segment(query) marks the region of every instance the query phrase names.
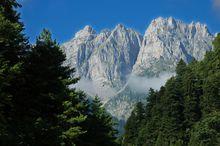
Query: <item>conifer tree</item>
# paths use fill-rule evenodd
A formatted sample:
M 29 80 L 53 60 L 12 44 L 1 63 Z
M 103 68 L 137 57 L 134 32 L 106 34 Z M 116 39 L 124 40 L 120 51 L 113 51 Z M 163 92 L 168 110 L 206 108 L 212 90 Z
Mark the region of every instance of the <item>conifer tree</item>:
M 83 92 L 80 91 L 70 90 L 69 97 L 63 102 L 64 112 L 60 115 L 59 116 L 59 120 L 60 126 L 62 129 L 62 135 L 60 136 L 61 140 L 61 145 L 68 146 L 70 145 L 73 146 L 81 141 L 81 136 L 89 131 L 83 128 L 86 126 L 83 126 L 85 123 L 86 122 L 89 109 L 89 104 L 88 100 Z
M 116 138 L 117 132 L 115 129 L 115 124 L 112 119 L 111 115 L 106 112 L 100 101 L 98 97 L 95 97 L 94 100 L 91 101 L 90 113 L 87 115 L 87 119 L 85 125 L 82 127 L 88 131 L 84 134 L 82 136 L 80 140 L 76 145 L 83 146 L 107 146 L 117 146 Z
M 25 53 L 28 49 L 28 44 L 27 40 L 22 32 L 24 30 L 23 25 L 19 20 L 21 20 L 20 19 L 19 15 L 15 9 L 21 6 L 14 0 L 2 0 L 0 3 L 0 57 L 3 57 L 5 60 L 9 61 L 9 64 L 15 64 L 19 62 L 21 57 L 22 58 L 25 54 Z
M 200 99 L 200 98 L 202 94 L 202 90 L 200 82 L 200 78 L 195 75 L 192 70 L 188 66 L 188 68 L 185 74 L 184 73 L 184 78 L 182 86 L 183 86 L 184 98 L 184 124 L 186 133 L 185 134 L 185 140 L 184 138 L 185 143 L 188 143 L 189 141 L 190 134 L 190 130 L 195 123 L 200 120 L 201 116 Z
M 0 59 L 0 145 L 7 145 L 10 143 L 7 143 L 13 139 L 12 134 L 9 129 L 12 129 L 9 127 L 13 126 L 9 123 L 12 119 L 11 113 L 14 111 L 13 104 L 13 98 L 12 93 L 7 89 L 11 87 L 11 84 L 12 80 L 15 80 L 17 76 L 20 72 L 20 67 L 19 65 L 9 66 L 7 62 Z
M 214 112 L 210 114 L 209 114 L 204 118 L 202 120 L 195 124 L 191 132 L 191 136 L 189 144 L 189 146 L 219 146 L 220 144 L 220 113 L 218 112 Z
M 136 141 L 136 145 L 154 145 L 152 144 L 156 142 L 155 141 L 157 137 L 157 131 L 156 126 L 158 122 L 158 118 L 161 118 L 160 112 L 159 114 L 157 110 L 158 106 L 159 102 L 160 102 L 158 97 L 158 93 L 151 88 L 150 88 L 147 99 L 147 103 L 145 108 L 145 112 L 144 114 L 145 116 L 143 121 L 139 129 L 140 129 L 137 140 Z M 147 133 L 149 134 L 146 134 Z
M 183 124 L 183 100 L 177 84 L 180 84 L 175 81 L 175 78 L 172 78 L 167 81 L 166 86 L 165 85 L 166 90 L 164 94 L 163 105 L 163 121 L 164 131 L 168 137 L 172 138 L 176 140 L 180 137 L 179 136 L 181 137 L 182 136 L 178 134 L 181 133 L 181 132 Z
M 14 10 L 19 7 L 20 7 L 22 6 L 15 1 L 17 0 L 1 0 L 0 5 L 0 13 L 4 15 L 3 16 L 13 23 L 18 23 L 18 22 L 20 18 L 20 14 L 16 12 L 18 11 Z
M 177 74 L 166 82 L 165 86 L 161 88 L 158 92 L 150 92 L 148 99 L 152 99 L 146 103 L 146 110 L 144 114 L 147 115 L 144 123 L 138 125 L 134 122 L 131 124 L 128 120 L 129 128 L 124 132 L 131 131 L 133 127 L 136 127 L 140 130 L 137 137 L 131 140 L 137 142 L 130 145 L 141 146 L 198 146 L 217 146 L 220 144 L 219 137 L 219 122 L 220 100 L 219 88 L 220 84 L 220 35 L 218 35 L 213 42 L 214 49 L 206 54 L 204 59 L 201 61 L 193 61 L 188 65 L 182 60 L 177 64 L 176 71 Z
M 136 144 L 136 138 L 138 137 L 139 129 L 138 127 L 140 126 L 144 119 L 144 108 L 142 103 L 140 102 L 138 102 L 135 107 L 131 114 L 131 115 L 127 121 L 126 125 L 125 126 L 125 131 L 123 145 L 126 146 L 131 146 Z
M 184 75 L 185 71 L 186 71 L 187 67 L 186 63 L 181 59 L 178 63 L 176 67 L 176 72 L 177 76 L 181 76 Z
M 75 83 L 75 80 L 69 80 L 72 70 L 62 65 L 65 60 L 65 57 L 61 51 L 56 41 L 52 40 L 50 32 L 46 30 L 44 30 L 38 38 L 35 45 L 27 57 L 25 63 L 25 71 L 26 75 L 25 78 L 26 82 L 22 89 L 23 90 L 20 96 L 15 99 L 15 107 L 16 109 L 15 114 L 17 117 L 17 122 L 15 126 L 17 127 L 18 131 L 17 135 L 23 135 L 19 137 L 19 141 L 27 145 L 29 144 L 34 145 L 59 145 L 60 141 L 59 141 L 62 129 L 59 127 L 58 120 L 58 115 L 63 112 L 63 107 L 62 105 L 63 101 L 68 99 L 68 87 L 71 83 Z
M 14 0 L 2 0 L 0 3 L 0 100 L 0 145 L 31 145 L 35 146 L 44 145 L 51 145 L 55 146 L 62 145 L 95 145 L 117 145 L 115 141 L 116 137 L 116 132 L 110 115 L 104 109 L 97 98 L 91 104 L 84 93 L 71 89 L 69 85 L 75 84 L 79 78 L 72 78 L 73 69 L 63 65 L 65 58 L 58 44 L 52 39 L 49 31 L 44 30 L 38 38 L 35 45 L 30 47 L 23 33 L 23 25 L 20 21 L 19 13 L 15 9 L 21 6 Z M 91 125 L 95 125 L 96 129 L 91 129 Z M 82 136 L 86 134 L 91 137 Z M 98 134 L 99 139 L 95 138 Z M 97 130 L 97 135 L 94 134 Z
M 219 110 L 220 108 L 220 96 L 219 92 L 220 80 L 220 57 L 220 35 L 219 33 L 213 42 L 213 51 L 207 53 L 203 61 L 199 64 L 199 68 L 198 72 L 201 76 L 203 83 L 202 87 L 203 89 L 203 95 L 201 98 L 201 106 L 203 113 L 204 114 L 208 114 L 213 111 Z
M 0 85 L 1 90 L 0 91 L 0 106 L 1 104 L 0 112 L 3 116 L 0 122 L 2 126 L 2 122 L 7 123 L 4 128 L 4 130 L 7 134 L 7 136 L 2 138 L 1 136 L 6 135 L 1 132 L 0 137 L 8 145 L 12 145 L 16 141 L 15 128 L 13 127 L 15 123 L 15 115 L 14 111 L 16 111 L 15 106 L 14 108 L 15 100 L 21 91 L 21 85 L 24 80 L 22 70 L 23 72 L 23 60 L 25 53 L 28 48 L 27 41 L 25 37 L 22 33 L 23 29 L 23 26 L 21 22 L 19 22 L 20 18 L 18 12 L 17 14 L 16 8 L 20 6 L 15 0 L 2 0 L 0 3 L 0 63 L 1 67 L 0 68 L 1 72 L 0 76 L 1 80 Z

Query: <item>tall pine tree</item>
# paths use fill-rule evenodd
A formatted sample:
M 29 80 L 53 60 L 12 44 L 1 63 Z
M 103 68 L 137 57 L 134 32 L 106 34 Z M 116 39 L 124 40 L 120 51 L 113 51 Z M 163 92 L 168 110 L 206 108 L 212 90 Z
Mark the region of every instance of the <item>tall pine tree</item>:
M 0 122 L 2 126 L 2 122 L 7 123 L 4 128 L 7 136 L 3 138 L 1 136 L 6 134 L 0 133 L 1 142 L 7 143 L 9 145 L 14 142 L 17 136 L 14 134 L 15 129 L 12 127 L 15 123 L 14 118 L 15 120 L 15 115 L 14 111 L 16 111 L 14 106 L 15 100 L 18 96 L 21 91 L 21 86 L 20 86 L 23 81 L 23 77 L 22 73 L 23 69 L 23 59 L 26 53 L 25 53 L 28 49 L 27 40 L 22 32 L 24 30 L 21 22 L 19 21 L 20 19 L 19 15 L 16 10 L 20 5 L 14 0 L 2 0 L 0 3 L 0 66 L 1 72 L 0 76 L 1 80 L 0 85 L 0 103 L 1 107 L 0 108 L 3 119 Z
M 124 135 L 123 145 L 126 146 L 132 146 L 136 144 L 136 138 L 138 137 L 139 129 L 139 125 L 143 122 L 144 118 L 144 108 L 142 103 L 140 102 L 138 102 L 135 107 L 131 114 L 131 116 L 129 117 L 125 126 L 125 131 L 126 131 Z
M 80 140 L 76 145 L 83 146 L 107 146 L 117 146 L 116 138 L 117 132 L 115 129 L 115 124 L 112 119 L 111 115 L 105 111 L 104 107 L 103 107 L 101 102 L 98 97 L 95 97 L 94 100 L 91 101 L 90 108 L 90 112 L 87 116 L 87 120 L 86 121 L 82 127 L 88 131 L 84 134 L 83 134 Z
M 40 145 L 59 145 L 60 141 L 60 136 L 63 128 L 59 127 L 58 115 L 63 112 L 63 102 L 69 98 L 68 91 L 68 85 L 77 81 L 69 79 L 72 72 L 69 68 L 62 65 L 65 60 L 65 57 L 61 51 L 60 48 L 56 42 L 52 40 L 50 32 L 46 30 L 44 30 L 38 38 L 35 45 L 27 57 L 25 63 L 25 78 L 26 82 L 23 87 L 22 86 L 23 91 L 20 96 L 15 99 L 15 107 L 16 109 L 15 114 L 17 119 L 15 127 L 17 127 L 17 135 L 21 135 L 19 139 L 23 144 Z

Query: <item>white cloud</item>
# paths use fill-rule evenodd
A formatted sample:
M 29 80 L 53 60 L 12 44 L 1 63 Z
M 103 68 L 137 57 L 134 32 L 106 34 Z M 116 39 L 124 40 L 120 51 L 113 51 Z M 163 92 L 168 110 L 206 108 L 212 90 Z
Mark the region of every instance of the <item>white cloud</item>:
M 133 75 L 131 75 L 128 81 L 128 86 L 133 89 L 137 91 L 138 92 L 142 93 L 146 93 L 146 91 L 150 88 L 152 88 L 156 90 L 159 90 L 160 87 L 164 85 L 169 78 L 175 75 L 174 73 L 169 73 L 165 72 L 167 73 L 162 73 L 158 76 L 160 77 L 147 78 L 149 77 L 141 77 Z
M 214 8 L 220 9 L 220 0 L 213 0 L 213 4 Z
M 104 103 L 108 100 L 108 97 L 112 97 L 116 95 L 121 92 L 128 86 L 132 89 L 139 93 L 146 93 L 149 88 L 152 88 L 156 90 L 159 90 L 160 87 L 164 85 L 167 80 L 172 76 L 176 74 L 172 73 L 169 73 L 165 72 L 167 73 L 162 73 L 157 77 L 150 78 L 146 77 L 142 77 L 134 75 L 130 75 L 127 83 L 121 90 L 117 91 L 115 89 L 108 86 L 99 85 L 99 84 L 93 81 L 83 78 L 81 78 L 79 82 L 73 86 L 74 88 L 79 89 L 83 91 L 89 95 L 95 97 L 97 94 Z
M 94 97 L 95 95 L 99 96 L 102 101 L 105 102 L 106 99 L 107 101 L 107 97 L 115 96 L 116 92 L 113 88 L 111 88 L 108 86 L 100 85 L 97 83 L 93 81 L 83 78 L 82 77 L 76 85 L 75 84 L 76 89 L 79 89 L 83 91 L 89 95 Z

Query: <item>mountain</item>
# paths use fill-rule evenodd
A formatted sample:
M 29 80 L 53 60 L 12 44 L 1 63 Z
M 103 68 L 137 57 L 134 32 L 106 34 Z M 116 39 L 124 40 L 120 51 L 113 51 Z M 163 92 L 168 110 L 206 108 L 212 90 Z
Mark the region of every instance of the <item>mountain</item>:
M 75 67 L 77 71 L 77 74 L 90 80 L 94 81 L 94 82 L 103 86 L 107 85 L 108 86 L 119 88 L 125 84 L 126 78 L 131 72 L 134 65 L 136 61 L 142 41 L 142 36 L 138 33 L 130 29 L 125 28 L 123 25 L 119 24 L 111 31 L 106 29 L 97 34 L 96 33 L 91 26 L 87 26 L 82 30 L 78 32 L 72 40 L 64 44 L 63 46 L 67 59 L 66 63 L 72 67 Z
M 121 24 L 117 25 L 113 30 L 106 29 L 98 33 L 90 26 L 85 26 L 83 29 L 76 33 L 74 38 L 62 45 L 62 47 L 67 59 L 65 64 L 76 69 L 76 76 L 82 77 L 77 86 L 77 87 L 83 90 L 91 96 L 99 95 L 106 108 L 111 114 L 122 122 L 127 119 L 135 103 L 144 99 L 147 93 L 147 89 L 151 87 L 158 89 L 171 76 L 175 73 L 175 67 L 178 61 L 181 59 L 188 63 L 193 59 L 200 60 L 203 58 L 206 52 L 212 49 L 212 45 L 211 43 L 214 37 L 208 30 L 207 26 L 199 23 L 193 23 L 187 24 L 179 20 L 175 20 L 173 17 L 165 18 L 159 17 L 151 22 L 144 35 L 144 36 L 134 30 L 127 28 Z
M 199 23 L 194 23 L 186 24 L 179 20 L 175 20 L 175 19 L 171 17 L 165 19 L 160 17 L 152 21 L 150 25 L 146 31 L 144 37 L 140 50 L 137 60 L 133 68 L 133 73 L 140 75 L 154 75 L 159 73 L 162 71 L 174 71 L 177 62 L 181 59 L 188 63 L 193 59 L 199 60 L 203 59 L 203 58 L 207 50 L 208 52 L 212 48 L 211 44 L 213 37 L 208 30 L 207 26 Z

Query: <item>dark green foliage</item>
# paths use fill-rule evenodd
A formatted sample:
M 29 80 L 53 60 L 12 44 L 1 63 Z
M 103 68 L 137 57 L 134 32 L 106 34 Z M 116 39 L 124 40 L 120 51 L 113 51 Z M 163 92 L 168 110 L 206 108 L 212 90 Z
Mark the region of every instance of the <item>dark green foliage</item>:
M 62 113 L 63 108 L 62 104 L 64 100 L 69 98 L 67 86 L 74 81 L 68 80 L 70 76 L 71 71 L 67 67 L 61 66 L 65 58 L 56 42 L 51 39 L 50 33 L 46 30 L 44 30 L 37 40 L 36 44 L 26 58 L 25 65 L 25 81 L 26 81 L 23 85 L 22 91 L 19 96 L 15 99 L 14 105 L 16 110 L 15 112 L 16 118 L 15 116 L 16 121 L 15 121 L 17 129 L 16 134 L 20 135 L 19 140 L 26 144 L 39 145 L 58 145 L 59 141 L 59 134 L 62 129 L 58 125 L 58 115 Z
M 8 60 L 10 64 L 14 64 L 20 61 L 23 61 L 19 58 L 21 58 L 25 55 L 27 50 L 28 50 L 27 41 L 23 34 L 22 35 L 23 27 L 19 22 L 13 22 L 9 20 L 10 18 L 5 17 L 1 12 L 0 14 L 0 57 L 2 57 L 6 60 Z M 2 7 L 0 4 L 0 8 Z
M 220 142 L 220 113 L 218 112 L 213 112 L 205 117 L 199 122 L 195 124 L 191 133 L 191 137 L 189 145 L 196 146 L 219 146 Z
M 140 102 L 138 102 L 131 114 L 131 115 L 127 121 L 127 123 L 125 127 L 125 131 L 126 131 L 124 135 L 124 142 L 123 140 L 124 145 L 126 145 L 131 146 L 135 144 L 136 139 L 138 136 L 139 128 L 137 127 L 141 124 L 144 117 L 144 108 L 142 103 Z
M 216 38 L 213 43 L 214 49 L 212 52 L 208 52 L 206 55 L 205 59 L 199 64 L 199 73 L 202 78 L 203 86 L 203 95 L 201 99 L 202 100 L 201 105 L 202 110 L 203 108 L 203 113 L 209 113 L 214 110 L 219 109 L 220 109 L 220 89 L 219 91 L 220 81 L 219 79 L 220 77 L 220 35 L 219 33 L 218 36 Z
M 1 60 L 0 58 L 0 145 L 6 145 L 9 140 L 11 140 L 11 134 L 9 130 L 10 126 L 10 122 L 12 119 L 11 113 L 13 112 L 13 108 L 14 108 L 12 103 L 13 97 L 12 93 L 8 90 L 11 86 L 12 88 L 11 82 L 16 79 L 16 77 L 20 72 L 20 66 L 21 65 L 17 64 L 13 66 L 9 66 L 7 61 Z
M 17 0 L 1 0 L 0 3 L 0 13 L 6 18 L 13 23 L 17 23 L 18 22 L 20 18 L 19 15 L 15 9 L 16 8 L 21 7 L 21 5 L 20 5 L 15 1 Z
M 219 34 L 213 42 L 214 50 L 207 53 L 204 59 L 200 63 L 194 60 L 188 65 L 181 59 L 176 68 L 176 76 L 168 80 L 165 86 L 158 91 L 154 91 L 151 89 L 149 93 L 144 114 L 143 122 L 139 124 L 128 121 L 126 125 L 127 127 L 125 134 L 133 129 L 139 129 L 138 134 L 139 135 L 132 138 L 132 145 L 137 146 L 209 146 L 216 146 L 220 145 L 219 125 L 220 97 L 220 36 Z M 125 135 L 125 142 L 131 139 Z M 125 146 L 130 144 L 124 143 Z M 134 117 L 132 114 L 130 118 Z
M 79 137 L 87 132 L 87 129 L 83 129 L 83 127 L 82 127 L 85 123 L 86 120 L 87 122 L 87 117 L 89 109 L 89 104 L 87 99 L 83 92 L 79 92 L 71 91 L 71 93 L 69 94 L 70 99 L 63 102 L 64 112 L 60 115 L 59 116 L 59 121 L 60 125 L 62 128 L 62 135 L 60 136 L 61 140 L 62 140 L 61 145 L 65 145 L 67 146 L 76 144 L 79 141 L 83 138 Z
M 184 75 L 185 72 L 187 67 L 186 63 L 181 59 L 178 63 L 176 68 L 176 72 L 177 76 L 181 76 Z
M 165 90 L 164 95 L 161 99 L 162 109 L 163 107 L 162 116 L 162 122 L 161 131 L 167 135 L 163 136 L 167 138 L 169 143 L 177 142 L 183 135 L 182 136 L 183 126 L 183 101 L 181 93 L 179 90 L 180 90 L 179 82 L 177 82 L 176 83 L 175 78 L 170 78 L 172 79 L 168 80 L 165 86 Z
M 99 97 L 94 97 L 96 98 L 92 101 L 91 102 L 90 112 L 87 116 L 87 119 L 82 127 L 83 129 L 87 131 L 86 133 L 82 135 L 81 139 L 79 139 L 76 143 L 77 146 L 117 146 L 116 139 L 117 131 L 114 129 L 115 123 L 113 123 L 111 115 L 108 114 L 102 106 L 102 104 L 98 98 Z
M 2 0 L 0 3 L 0 71 L 0 110 L 1 118 L 0 123 L 1 127 L 0 134 L 0 145 L 12 145 L 15 139 L 14 137 L 15 129 L 11 126 L 15 123 L 13 122 L 15 115 L 14 111 L 16 111 L 14 105 L 14 101 L 15 97 L 19 94 L 21 88 L 20 86 L 20 82 L 23 78 L 22 74 L 23 68 L 23 60 L 26 51 L 28 47 L 27 41 L 22 33 L 23 29 L 22 25 L 19 21 L 19 15 L 14 9 L 19 6 L 15 1 L 11 0 Z
M 112 117 L 106 113 L 98 99 L 90 102 L 84 93 L 69 87 L 77 82 L 79 78 L 72 78 L 73 70 L 63 64 L 65 57 L 56 41 L 52 40 L 50 32 L 45 29 L 37 39 L 36 44 L 32 46 L 29 45 L 27 40 L 23 34 L 23 26 L 19 19 L 19 15 L 15 9 L 21 6 L 14 0 L 1 0 L 0 3 L 0 146 L 20 146 L 43 146 L 48 145 L 57 146 L 61 145 L 70 146 L 96 146 L 100 145 L 113 146 L 117 145 L 115 141 L 116 132 L 113 127 Z
M 145 108 L 145 116 L 142 124 L 143 126 L 144 127 L 140 128 L 140 132 L 138 134 L 137 145 L 152 145 L 157 138 L 157 135 L 159 131 L 160 130 L 155 128 L 159 125 L 157 125 L 157 121 L 161 116 L 161 114 L 160 109 L 161 111 L 160 100 L 158 94 L 161 94 L 156 92 L 152 89 L 151 90 L 150 88 L 149 93 L 147 100 L 147 104 Z M 164 92 L 164 88 L 162 86 L 161 89 L 161 93 Z
M 190 129 L 191 129 L 193 124 L 198 121 L 200 120 L 201 116 L 200 98 L 202 96 L 203 92 L 201 84 L 201 78 L 194 73 L 190 67 L 188 67 L 183 77 L 184 77 L 183 84 L 184 102 L 184 126 L 186 131 L 185 134 L 184 139 L 185 143 L 188 143 L 190 135 Z M 191 65 L 192 67 L 194 63 L 191 63 Z

